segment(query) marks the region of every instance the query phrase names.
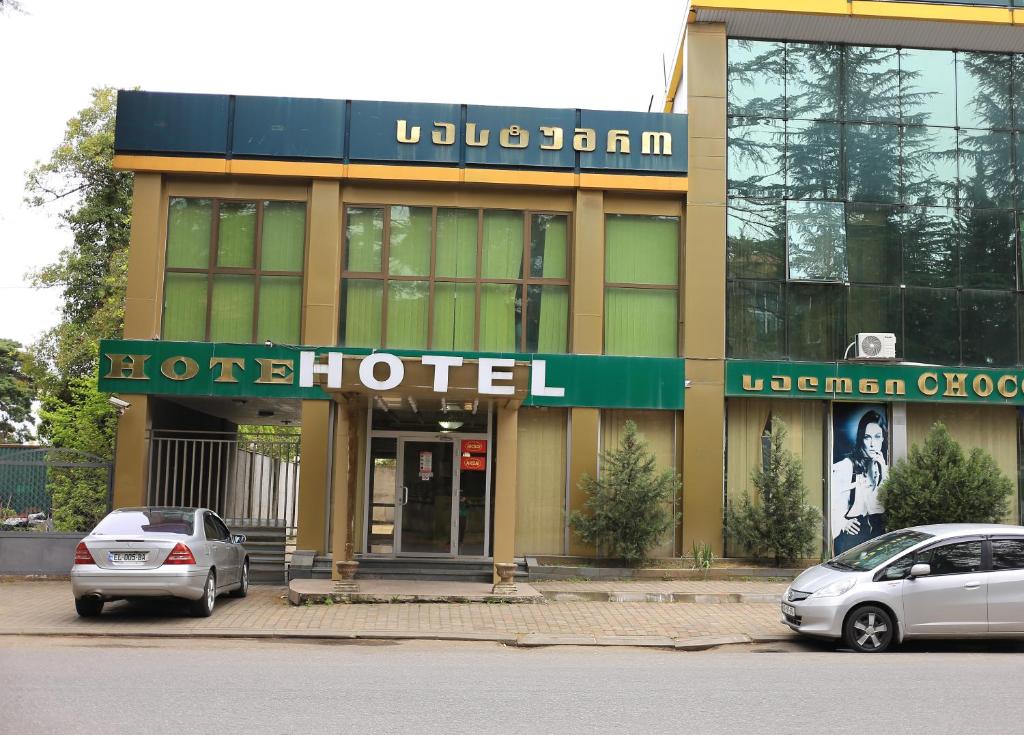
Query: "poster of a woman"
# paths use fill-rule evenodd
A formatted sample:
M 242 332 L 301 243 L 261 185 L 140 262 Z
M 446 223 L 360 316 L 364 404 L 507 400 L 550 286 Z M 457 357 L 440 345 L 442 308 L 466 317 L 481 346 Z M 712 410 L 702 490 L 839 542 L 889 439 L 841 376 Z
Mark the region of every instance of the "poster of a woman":
M 885 511 L 878 499 L 878 491 L 888 476 L 889 442 L 886 405 L 873 404 L 834 403 L 833 408 L 833 443 L 830 500 L 831 529 L 834 553 L 838 554 L 885 532 Z

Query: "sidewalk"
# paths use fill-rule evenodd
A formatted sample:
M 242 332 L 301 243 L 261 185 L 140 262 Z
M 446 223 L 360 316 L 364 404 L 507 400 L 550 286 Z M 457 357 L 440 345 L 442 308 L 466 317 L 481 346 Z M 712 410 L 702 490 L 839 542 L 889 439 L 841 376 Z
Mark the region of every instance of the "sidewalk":
M 159 603 L 140 604 L 108 603 L 100 619 L 80 619 L 75 613 L 69 582 L 13 582 L 0 583 L 0 635 L 39 635 L 157 637 L 239 637 L 254 638 L 487 640 L 513 645 L 637 645 L 696 650 L 717 645 L 777 640 L 794 636 L 779 620 L 778 602 L 640 602 L 550 601 L 545 604 L 417 603 L 292 606 L 287 602 L 285 587 L 252 587 L 246 599 L 219 598 L 212 618 L 186 617 L 183 608 Z M 779 595 L 786 586 L 756 582 L 544 582 L 533 585 L 543 592 L 564 591 L 739 595 Z

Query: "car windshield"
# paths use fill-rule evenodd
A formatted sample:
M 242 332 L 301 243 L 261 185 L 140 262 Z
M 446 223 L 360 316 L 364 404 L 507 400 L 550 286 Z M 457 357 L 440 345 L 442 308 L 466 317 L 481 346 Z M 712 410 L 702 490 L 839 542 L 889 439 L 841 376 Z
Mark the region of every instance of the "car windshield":
M 93 535 L 132 535 L 166 533 L 192 536 L 194 529 L 194 511 L 175 509 L 140 509 L 112 513 L 102 520 L 93 531 Z
M 861 544 L 830 560 L 827 564 L 836 568 L 860 571 L 869 571 L 886 562 L 907 549 L 926 539 L 931 538 L 931 534 L 910 530 L 902 530 L 885 534 Z

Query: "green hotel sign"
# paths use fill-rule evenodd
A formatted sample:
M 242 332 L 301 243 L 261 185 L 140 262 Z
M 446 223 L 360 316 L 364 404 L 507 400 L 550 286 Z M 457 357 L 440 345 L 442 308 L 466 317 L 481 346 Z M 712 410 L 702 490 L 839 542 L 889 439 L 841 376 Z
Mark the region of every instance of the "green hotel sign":
M 327 400 L 331 391 L 376 394 L 409 390 L 407 372 L 414 370 L 429 381 L 425 389 L 439 395 L 446 394 L 457 374 L 465 387 L 468 372 L 470 390 L 481 398 L 522 395 L 523 405 L 681 410 L 684 406 L 684 361 L 680 358 L 655 358 L 588 355 L 386 350 L 333 347 L 128 340 L 102 340 L 100 347 L 99 387 L 101 391 L 151 395 Z
M 840 400 L 947 402 L 1024 405 L 1024 369 L 989 369 L 879 363 L 824 363 L 730 360 L 726 364 L 726 395 L 731 397 L 748 396 Z

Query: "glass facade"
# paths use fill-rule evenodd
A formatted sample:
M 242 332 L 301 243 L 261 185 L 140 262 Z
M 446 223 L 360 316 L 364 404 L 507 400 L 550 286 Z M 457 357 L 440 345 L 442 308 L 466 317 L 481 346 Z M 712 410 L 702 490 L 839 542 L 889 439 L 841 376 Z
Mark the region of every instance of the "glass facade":
M 169 205 L 162 330 L 164 340 L 243 342 L 271 341 L 290 344 L 300 343 L 302 292 L 307 204 L 300 202 L 171 198 Z
M 340 345 L 357 347 L 564 353 L 568 346 L 569 288 L 568 215 L 507 210 L 396 206 L 347 207 L 345 231 Z
M 729 39 L 728 70 L 727 348 L 729 357 L 831 361 L 841 358 L 857 332 L 895 332 L 898 356 L 908 361 L 1010 367 L 1024 362 L 1024 345 L 1018 346 L 1018 315 L 1021 311 L 1020 231 L 1024 217 L 1024 55 Z

